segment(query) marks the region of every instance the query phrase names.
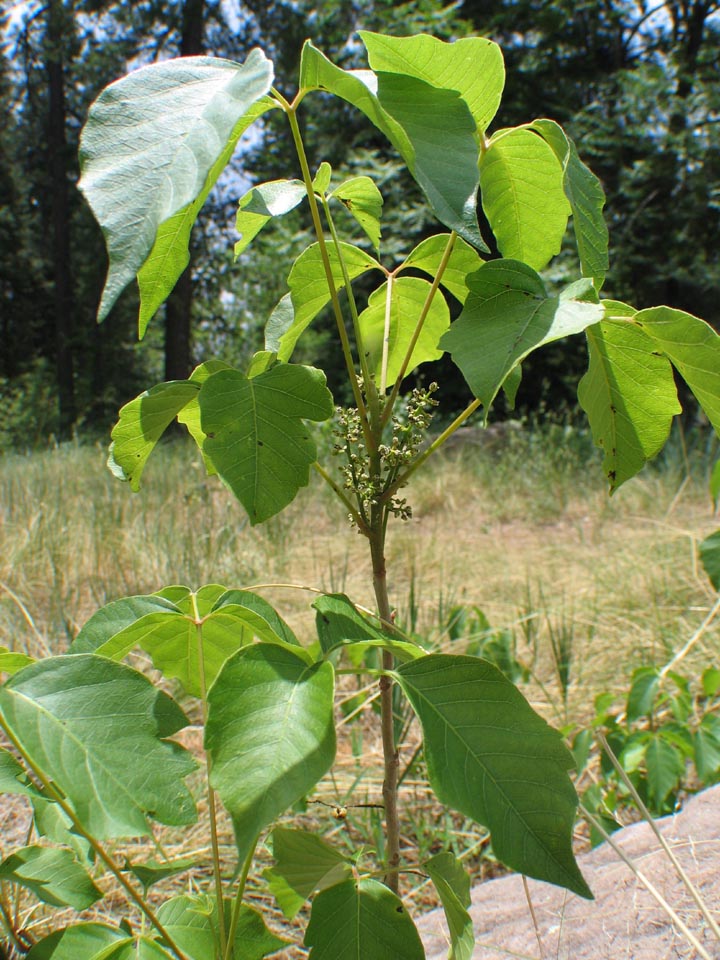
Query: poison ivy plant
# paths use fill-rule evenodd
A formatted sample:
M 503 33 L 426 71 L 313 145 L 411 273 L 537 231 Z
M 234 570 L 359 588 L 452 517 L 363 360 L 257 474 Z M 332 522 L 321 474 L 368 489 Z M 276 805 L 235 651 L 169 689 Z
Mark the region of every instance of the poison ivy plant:
M 33 960 L 258 960 L 285 948 L 244 899 L 257 845 L 268 842 L 274 861 L 263 877 L 287 919 L 310 901 L 305 941 L 311 960 L 422 960 L 423 943 L 401 899 L 406 871 L 428 875 L 446 912 L 452 960 L 469 960 L 473 950 L 468 877 L 449 850 L 427 859 L 401 847 L 399 741 L 417 716 L 428 780 L 439 801 L 489 829 L 495 856 L 511 868 L 590 897 L 571 850 L 577 803 L 570 770 L 589 747 L 584 733 L 570 751 L 514 684 L 526 676 L 504 634 L 485 635 L 462 655 L 428 652 L 429 643 L 399 629 L 388 590 L 387 533 L 413 511 L 403 492 L 416 472 L 476 410 L 486 419 L 500 389 L 514 402 L 525 357 L 545 344 L 583 333 L 589 345 L 589 366 L 579 391 L 612 491 L 635 475 L 663 446 L 679 406 L 674 376 L 684 379 L 716 431 L 720 430 L 720 338 L 705 321 L 667 306 L 642 309 L 599 297 L 609 266 L 602 187 L 559 124 L 545 117 L 493 131 L 505 81 L 502 53 L 494 42 L 476 37 L 447 44 L 429 36 L 397 37 L 361 32 L 370 68 L 344 71 L 308 41 L 303 47 L 297 95 L 291 101 L 272 86 L 273 64 L 257 49 L 242 64 L 200 56 L 144 66 L 107 87 L 93 106 L 82 138 L 82 189 L 105 234 L 111 264 L 99 312 L 102 320 L 134 277 L 140 286 L 140 336 L 188 263 L 189 230 L 245 131 L 270 109 L 287 120 L 295 149 L 287 179 L 252 184 L 238 201 L 236 268 L 254 277 L 252 240 L 275 219 L 306 202 L 314 232 L 293 264 L 278 263 L 288 290 L 266 322 L 265 339 L 243 371 L 209 358 L 185 380 L 156 384 L 123 406 L 113 432 L 109 468 L 138 491 L 147 461 L 173 419 L 187 427 L 206 468 L 233 492 L 254 525 L 283 511 L 316 473 L 327 483 L 367 546 L 376 609 L 369 612 L 341 593 L 315 597 L 316 641 L 293 631 L 260 589 L 168 586 L 153 594 L 114 600 L 89 618 L 65 654 L 33 662 L 21 653 L 0 649 L 0 791 L 32 807 L 34 835 L 0 862 L 0 920 L 10 945 Z M 636 676 L 626 710 L 627 728 L 609 723 L 625 768 L 659 810 L 673 802 L 689 758 L 705 779 L 720 771 L 720 730 L 713 710 L 689 724 L 701 699 L 717 698 L 720 676 L 714 667 L 703 675 L 701 696 L 676 674 L 646 670 Z M 319 157 L 307 158 L 300 120 L 305 99 L 332 96 L 360 111 L 400 155 L 443 228 L 389 265 L 381 261 L 383 195 L 371 176 L 345 176 Z M 376 850 L 343 845 L 276 823 L 307 802 L 335 761 L 335 680 L 350 673 L 359 685 L 347 701 L 377 709 L 384 760 Z M 300 338 L 322 312 L 333 314 L 353 405 L 336 410 L 323 369 L 290 362 Z M 126 901 L 120 926 L 97 923 L 62 924 L 33 944 L 16 907 L 27 898 L 83 910 L 105 891 Z M 430 438 L 437 383 L 404 392 L 407 374 L 448 352 L 475 398 L 440 435 Z M 186 858 L 139 858 L 122 841 L 151 834 L 155 823 L 182 830 L 195 821 L 197 795 L 203 816 L 201 838 Z M 581 273 L 559 291 L 539 273 L 559 251 L 571 216 Z M 163 898 L 161 881 L 187 869 L 193 892 Z M 234 826 L 238 864 L 220 841 L 219 805 Z M 714 534 L 700 548 L 711 581 L 719 585 Z M 335 418 L 320 445 L 313 425 Z M 643 723 L 668 707 L 674 721 Z M 376 256 L 351 242 L 361 230 Z M 193 745 L 199 765 L 175 737 Z M 152 662 L 152 679 L 136 668 Z

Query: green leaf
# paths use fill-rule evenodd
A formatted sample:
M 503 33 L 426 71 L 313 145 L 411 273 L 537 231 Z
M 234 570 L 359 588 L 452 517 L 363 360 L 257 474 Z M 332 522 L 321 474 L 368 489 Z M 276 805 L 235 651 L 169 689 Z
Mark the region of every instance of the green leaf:
M 316 193 L 320 195 L 324 195 L 329 187 L 332 175 L 332 166 L 324 160 L 320 165 L 313 181 L 313 187 Z
M 609 267 L 608 248 L 608 230 L 603 215 L 605 195 L 599 180 L 581 160 L 574 143 L 554 120 L 540 119 L 533 122 L 530 127 L 538 132 L 553 150 L 562 167 L 564 192 L 571 205 L 574 231 L 583 275 L 594 278 L 598 289 L 602 284 Z
M 720 531 L 716 531 L 702 541 L 699 547 L 699 553 L 701 562 L 706 573 L 712 585 L 716 591 L 720 591 Z
M 276 352 L 280 361 L 289 361 L 299 338 L 312 321 L 331 300 L 325 271 L 319 245 L 315 243 L 306 249 L 295 261 L 288 278 L 290 296 L 284 296 L 267 322 L 265 343 L 266 349 Z M 352 280 L 372 269 L 381 269 L 379 262 L 357 247 L 342 242 L 339 244 L 348 274 Z M 335 287 L 339 292 L 344 286 L 344 276 L 335 245 L 327 250 Z
M 83 626 L 68 649 L 70 654 L 93 653 L 109 640 L 148 616 L 161 617 L 168 613 L 177 615 L 180 611 L 176 605 L 163 597 L 155 596 L 136 596 L 113 601 L 95 612 Z
M 258 595 L 246 590 L 227 590 L 217 599 L 212 608 L 212 614 L 227 614 L 237 618 L 258 640 L 269 642 L 280 641 L 289 645 L 298 646 L 299 642 L 291 629 L 270 604 Z
M 71 820 L 58 803 L 47 799 L 38 795 L 32 799 L 34 828 L 39 836 L 45 837 L 57 844 L 71 848 L 77 860 L 90 868 L 95 864 L 95 853 L 89 841 L 80 834 L 76 832 Z
M 230 160 L 240 137 L 257 119 L 269 110 L 278 106 L 270 97 L 262 97 L 237 121 L 224 148 L 208 173 L 202 190 L 196 198 L 159 226 L 153 247 L 137 274 L 140 295 L 139 336 L 143 337 L 149 322 L 157 310 L 166 299 L 190 261 L 189 247 L 191 231 L 199 213 L 219 176 Z
M 35 944 L 27 956 L 29 960 L 103 960 L 116 959 L 118 955 L 113 948 L 131 942 L 126 933 L 115 927 L 98 923 L 83 923 L 73 925 L 57 931 Z
M 440 282 L 459 302 L 464 304 L 468 296 L 467 277 L 481 266 L 483 261 L 474 248 L 458 237 L 455 241 L 453 249 Z M 436 276 L 451 234 L 439 234 L 423 240 L 410 254 L 396 272 L 411 267 L 424 271 L 434 278 Z
M 521 261 L 540 271 L 560 249 L 571 209 L 563 188 L 563 170 L 554 152 L 542 138 L 527 128 L 515 128 L 495 133 L 480 162 L 480 181 L 482 205 L 503 257 Z
M 516 367 L 530 352 L 547 343 L 581 331 L 601 320 L 604 315 L 604 308 L 598 302 L 590 279 L 570 285 L 557 297 L 548 297 L 541 277 L 530 266 L 515 260 L 489 261 L 467 279 L 470 293 L 461 314 L 441 340 L 440 347 L 450 352 L 476 397 L 482 401 L 486 414 L 503 383 Z
M 304 420 L 325 421 L 333 414 L 333 401 L 322 372 L 310 367 L 278 363 L 263 373 L 251 379 L 236 371 L 220 371 L 203 384 L 199 399 L 202 415 L 202 428 L 207 437 L 204 448 L 223 482 L 244 506 L 254 526 L 282 510 L 309 481 L 309 467 L 317 458 L 316 445 Z
M 187 725 L 187 718 L 174 701 L 132 668 L 94 655 L 78 655 L 47 658 L 21 671 L 0 687 L 0 717 L 13 736 L 29 765 L 40 770 L 65 796 L 84 826 L 99 839 L 148 835 L 147 816 L 167 825 L 182 825 L 195 821 L 195 807 L 183 780 L 197 766 L 189 754 L 177 744 L 164 740 Z
M 12 794 L 21 795 L 33 798 L 40 795 L 36 787 L 31 783 L 23 766 L 5 749 L 0 746 L 0 794 Z
M 162 904 L 158 910 L 158 918 L 181 949 L 190 960 L 209 960 L 217 955 L 219 947 L 218 928 L 218 915 L 216 901 L 208 896 L 184 894 L 174 897 Z M 235 956 L 244 960 L 259 960 L 281 949 L 288 942 L 276 936 L 267 929 L 261 915 L 244 903 L 240 908 L 239 920 L 234 942 Z M 228 929 L 232 908 L 232 901 L 225 901 L 225 921 Z
M 714 508 L 717 510 L 718 502 L 720 498 L 720 459 L 714 465 L 711 474 L 709 489 Z
M 293 210 L 306 196 L 305 184 L 299 180 L 278 180 L 261 184 L 252 188 L 240 199 L 236 223 L 236 228 L 241 237 L 236 243 L 234 249 L 235 258 L 238 258 L 264 226 L 274 217 L 281 216 Z
M 0 645 L 0 673 L 14 674 L 24 667 L 34 662 L 34 658 L 26 654 L 19 652 L 11 651 L 6 647 Z
M 121 660 L 138 646 L 151 656 L 154 666 L 167 677 L 178 679 L 187 693 L 198 698 L 202 697 L 203 683 L 209 688 L 226 660 L 255 637 L 270 642 L 297 644 L 297 640 L 284 622 L 264 600 L 246 591 L 228 591 L 221 585 L 208 585 L 193 593 L 188 592 L 175 604 L 157 597 L 135 598 L 113 602 L 89 620 L 70 649 L 74 652 L 93 652 L 114 660 Z M 143 609 L 150 611 L 132 620 L 132 613 L 142 614 Z M 203 674 L 199 670 L 202 643 Z M 202 634 L 198 636 L 198 617 Z
M 400 74 L 417 78 L 439 88 L 455 90 L 466 103 L 480 132 L 484 133 L 497 112 L 505 82 L 505 72 L 502 51 L 495 42 L 482 38 L 464 38 L 448 44 L 428 35 L 408 37 L 394 37 L 360 30 L 359 34 L 368 52 L 370 66 L 373 71 Z
M 326 90 L 361 110 L 390 141 L 404 159 L 411 173 L 425 193 L 433 211 L 440 221 L 479 249 L 488 251 L 479 233 L 476 212 L 479 152 L 475 122 L 466 104 L 455 90 L 438 88 L 412 76 L 383 72 L 376 76 L 372 71 L 345 71 L 333 64 L 310 43 L 306 42 L 301 57 L 300 84 L 302 91 Z
M 314 892 L 326 889 L 349 878 L 353 873 L 345 857 L 336 849 L 316 835 L 304 831 L 277 827 L 272 834 L 272 849 L 275 865 L 262 872 L 269 888 L 286 918 L 293 919 L 306 901 Z
M 134 875 L 146 893 L 155 884 L 167 878 L 179 875 L 197 866 L 197 861 L 191 857 L 184 857 L 169 861 L 158 861 L 153 858 L 142 863 L 126 863 L 125 868 Z
M 671 791 L 677 788 L 685 772 L 685 765 L 682 754 L 674 745 L 667 741 L 660 731 L 651 737 L 645 751 L 645 760 L 647 772 L 649 791 L 657 806 L 661 805 Z
M 129 481 L 134 492 L 139 489 L 141 474 L 154 447 L 171 422 L 185 406 L 198 396 L 200 385 L 191 381 L 170 381 L 158 385 L 144 392 L 121 408 L 118 421 L 111 433 L 112 442 L 108 464 L 112 472 L 121 479 Z
M 434 654 L 400 667 L 396 675 L 422 725 L 429 780 L 439 800 L 489 828 L 495 854 L 506 865 L 529 876 L 563 886 L 587 898 L 592 896 L 575 863 L 571 844 L 577 800 L 574 788 L 566 772 L 574 767 L 573 757 L 558 734 L 539 717 L 512 683 L 492 664 L 471 657 Z
M 470 960 L 474 949 L 475 938 L 472 920 L 466 909 L 470 906 L 470 877 L 452 853 L 446 852 L 437 855 L 425 862 L 424 866 L 434 885 L 441 900 L 448 924 L 451 940 L 451 947 L 447 960 Z
M 82 172 L 80 186 L 105 234 L 111 266 L 99 310 L 100 320 L 106 316 L 119 295 L 145 263 L 156 241 L 159 227 L 201 195 L 216 164 L 234 135 L 237 123 L 269 90 L 273 79 L 272 66 L 260 50 L 253 50 L 243 65 L 226 60 L 201 57 L 184 58 L 156 63 L 141 68 L 107 87 L 91 107 L 80 144 Z
M 96 887 L 86 872 L 69 850 L 35 846 L 29 846 L 14 851 L 0 863 L 0 879 L 17 884 L 29 890 L 42 902 L 60 907 L 69 906 L 78 911 L 88 908 L 103 896 L 102 892 Z
M 201 426 L 201 414 L 198 400 L 199 392 L 181 409 L 177 416 L 177 421 L 185 426 L 200 450 L 203 457 L 205 468 L 208 475 L 215 475 L 216 472 L 211 462 L 203 452 L 203 447 L 206 437 Z M 231 365 L 221 360 L 209 360 L 196 367 L 189 377 L 189 381 L 201 386 L 210 376 L 222 370 L 234 369 Z
M 362 656 L 368 648 L 379 647 L 389 650 L 402 662 L 424 655 L 423 650 L 411 643 L 400 640 L 359 612 L 345 594 L 330 594 L 319 597 L 312 605 L 316 611 L 316 627 L 322 651 L 326 656 L 342 645 L 350 644 L 349 653 L 354 661 L 353 651 Z
M 702 674 L 702 682 L 703 692 L 706 697 L 713 697 L 717 695 L 720 690 L 720 669 L 716 667 L 707 667 Z
M 656 349 L 660 349 L 678 371 L 692 391 L 716 432 L 720 435 L 720 337 L 708 323 L 686 312 L 663 306 L 639 311 L 633 321 L 654 341 Z
M 643 667 L 634 671 L 630 690 L 627 698 L 626 713 L 628 723 L 632 723 L 642 718 L 647 718 L 651 716 L 660 685 L 660 675 L 655 667 Z
M 710 782 L 717 777 L 720 772 L 720 719 L 712 714 L 707 713 L 703 718 L 697 729 L 693 734 L 694 759 L 697 772 L 701 782 L 706 783 Z
M 331 766 L 336 750 L 333 716 L 334 676 L 332 666 L 326 662 L 310 666 L 300 657 L 285 648 L 269 644 L 257 644 L 242 649 L 226 663 L 208 695 L 209 712 L 205 732 L 205 746 L 212 760 L 211 782 L 233 819 L 241 861 L 245 858 L 261 830 L 309 791 Z
M 377 251 L 379 247 L 381 236 L 380 222 L 382 213 L 383 201 L 382 195 L 372 179 L 364 175 L 347 180 L 334 189 L 330 195 L 340 201 L 360 225 Z
M 611 492 L 633 476 L 662 449 L 669 435 L 673 417 L 681 411 L 672 370 L 666 358 L 658 354 L 652 340 L 636 327 L 621 319 L 604 321 L 586 331 L 589 349 L 589 366 L 578 387 L 578 399 L 589 420 L 595 444 L 604 450 L 603 470 L 608 478 Z M 613 307 L 604 301 L 605 310 L 613 311 Z
M 424 960 L 425 953 L 416 928 L 398 897 L 380 882 L 368 879 L 357 881 L 351 879 L 327 889 L 314 898 L 310 921 L 306 931 L 304 944 L 312 948 L 308 960 L 390 960 Z
M 383 349 L 386 327 L 388 336 L 388 354 L 386 386 L 391 386 L 396 380 L 425 302 L 432 289 L 431 284 L 420 278 L 400 277 L 391 282 L 386 282 L 370 294 L 368 306 L 358 317 L 364 344 L 369 355 L 370 368 L 377 380 L 381 381 Z M 435 294 L 407 369 L 408 374 L 420 365 L 441 358 L 443 351 L 437 347 L 439 339 L 450 327 L 450 313 L 443 295 Z

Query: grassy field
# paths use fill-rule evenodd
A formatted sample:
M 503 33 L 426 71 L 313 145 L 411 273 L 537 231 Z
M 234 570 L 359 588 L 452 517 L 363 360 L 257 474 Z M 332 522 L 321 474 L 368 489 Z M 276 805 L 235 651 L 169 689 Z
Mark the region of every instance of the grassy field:
M 387 558 L 391 593 L 399 622 L 438 648 L 459 652 L 478 627 L 478 607 L 495 630 L 510 631 L 518 660 L 532 672 L 524 691 L 536 708 L 556 724 L 588 722 L 597 692 L 613 690 L 621 700 L 634 666 L 667 663 L 699 627 L 717 598 L 696 561 L 697 542 L 719 526 L 706 488 L 714 447 L 698 439 L 690 449 L 675 435 L 664 458 L 608 499 L 598 457 L 587 436 L 567 427 L 510 433 L 502 450 L 470 447 L 435 458 L 410 489 L 413 519 L 393 529 Z M 260 528 L 251 529 L 238 505 L 183 444 L 162 447 L 148 465 L 141 496 L 109 475 L 101 447 L 69 446 L 45 452 L 0 457 L 0 645 L 38 655 L 63 651 L 84 621 L 103 603 L 125 595 L 148 593 L 175 582 L 196 588 L 210 582 L 257 590 L 274 603 L 303 640 L 313 639 L 312 595 L 305 587 L 347 592 L 358 604 L 373 606 L 369 563 L 364 541 L 345 524 L 343 510 L 315 477 L 286 512 Z M 334 775 L 322 784 L 301 820 L 352 844 L 380 842 L 378 810 L 349 808 L 347 821 L 334 821 L 332 804 L 377 801 L 380 788 L 380 753 L 374 716 L 369 709 L 346 729 Z M 482 849 L 483 836 L 457 818 L 437 814 L 420 775 L 411 773 L 403 783 L 406 835 L 429 852 L 446 841 L 462 852 Z M 720 637 L 716 624 L 699 638 L 684 665 L 693 676 L 717 658 Z M 563 691 L 552 652 L 553 642 L 569 655 L 569 682 Z M 468 610 L 464 637 L 448 627 L 461 605 Z M 410 892 L 418 904 L 426 902 L 424 889 L 416 883 Z M 402 756 L 409 761 L 417 741 L 411 733 Z M 357 689 L 344 685 L 339 698 L 349 704 Z M 169 852 L 183 852 L 195 837 L 184 837 Z M 479 856 L 467 857 L 476 874 L 482 869 Z M 251 896 L 265 896 L 256 880 Z M 227 856 L 232 858 L 232 841 L 227 831 Z

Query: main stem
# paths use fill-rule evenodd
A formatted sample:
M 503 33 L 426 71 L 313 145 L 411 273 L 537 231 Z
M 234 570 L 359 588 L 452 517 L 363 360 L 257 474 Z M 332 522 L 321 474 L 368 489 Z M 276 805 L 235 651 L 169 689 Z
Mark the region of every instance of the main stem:
M 382 791 L 385 815 L 386 833 L 386 885 L 397 894 L 399 889 L 400 833 L 398 801 L 399 757 L 394 732 L 393 683 L 389 676 L 382 676 L 379 681 L 381 708 L 381 730 L 384 761 L 384 777 Z M 378 504 L 373 506 L 371 528 L 369 536 L 373 573 L 373 584 L 379 615 L 384 622 L 391 622 L 392 612 L 388 596 L 385 554 L 385 524 L 384 507 Z M 394 668 L 394 657 L 389 651 L 383 651 L 383 670 L 390 671 Z

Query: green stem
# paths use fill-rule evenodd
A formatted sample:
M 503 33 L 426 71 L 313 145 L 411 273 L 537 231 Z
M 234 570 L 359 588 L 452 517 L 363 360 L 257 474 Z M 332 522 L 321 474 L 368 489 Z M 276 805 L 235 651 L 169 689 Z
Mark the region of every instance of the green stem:
M 28 755 L 11 730 L 0 717 L 0 727 L 26 763 L 51 799 L 56 802 L 72 822 L 74 830 L 86 840 L 138 908 L 147 918 L 179 960 L 190 960 L 179 947 L 151 908 L 126 879 L 114 861 L 95 837 L 87 831 L 72 807 Z
M 367 535 L 368 531 L 367 523 L 352 503 L 339 486 L 317 461 L 312 465 L 316 471 L 330 487 L 349 512 L 358 528 L 363 534 Z
M 435 452 L 446 442 L 449 437 L 481 406 L 481 400 L 475 399 L 468 406 L 408 467 L 393 483 L 384 490 L 381 498 L 382 502 L 386 502 L 393 496 L 396 491 L 406 484 L 410 476 Z
M 238 926 L 243 897 L 248 876 L 259 837 L 257 837 L 252 845 L 244 863 L 233 905 L 227 944 L 223 960 L 232 960 L 233 954 L 233 945 Z
M 357 306 L 348 270 L 328 203 L 325 197 L 321 197 L 322 203 L 328 225 L 337 254 L 343 277 L 351 315 L 356 344 L 365 391 L 369 406 L 370 422 L 373 427 L 379 422 L 380 414 L 377 390 L 368 365 L 368 356 L 364 345 Z
M 288 118 L 306 189 L 313 224 L 322 260 L 342 348 L 355 403 L 359 413 L 366 442 L 371 443 L 371 436 L 367 411 L 359 385 L 348 337 L 337 291 L 313 186 L 312 179 L 297 119 L 295 106 L 281 98 L 280 101 Z
M 402 381 L 406 374 L 416 345 L 445 271 L 453 250 L 457 236 L 454 230 L 450 234 L 437 271 L 420 313 L 399 372 L 389 398 L 383 410 L 382 421 L 383 426 L 388 422 L 397 399 Z
M 205 767 L 212 856 L 214 884 L 217 904 L 220 947 L 221 956 L 225 954 L 227 945 L 225 930 L 223 891 L 216 814 L 216 806 L 215 793 L 210 781 L 211 771 L 211 758 L 205 751 Z M 202 619 L 199 614 L 196 595 L 192 594 L 193 611 L 195 620 L 198 656 L 198 668 L 202 707 L 203 727 L 207 725 L 207 689 L 204 659 L 204 652 L 202 632 Z

